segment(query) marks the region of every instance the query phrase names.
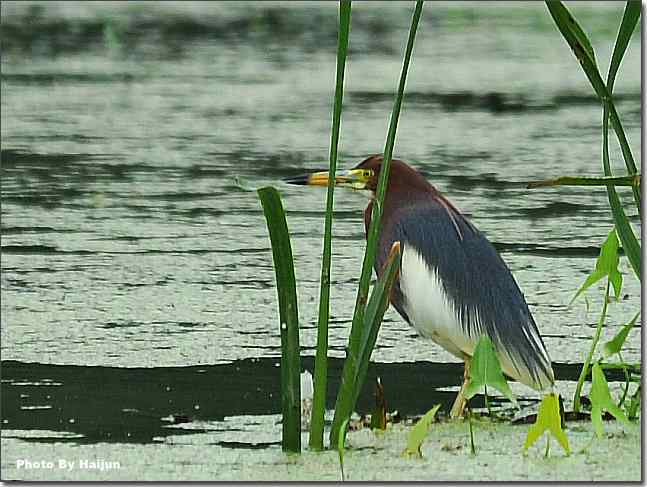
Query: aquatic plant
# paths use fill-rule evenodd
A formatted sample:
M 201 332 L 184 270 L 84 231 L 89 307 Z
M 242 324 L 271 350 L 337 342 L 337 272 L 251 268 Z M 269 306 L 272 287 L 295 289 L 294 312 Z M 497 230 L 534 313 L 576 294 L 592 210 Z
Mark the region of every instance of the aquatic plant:
M 344 466 L 344 462 L 345 442 L 346 436 L 348 429 L 350 418 L 348 418 L 341 424 L 338 436 L 338 443 L 337 447 L 339 463 L 340 466 L 341 480 L 345 482 Z
M 639 316 L 639 312 L 635 314 L 632 320 L 623 326 L 613 339 L 604 344 L 602 348 L 602 355 L 597 361 L 593 361 L 605 322 L 610 298 L 610 288 L 613 287 L 616 300 L 620 295 L 622 287 L 622 278 L 617 268 L 619 259 L 618 252 L 618 239 L 613 229 L 603 245 L 594 270 L 588 277 L 573 299 L 574 300 L 589 287 L 604 277 L 607 277 L 601 314 L 576 386 L 573 402 L 574 411 L 579 412 L 581 405 L 581 393 L 584 382 L 591 372 L 592 378 L 590 397 L 591 403 L 591 418 L 598 438 L 602 435 L 601 410 L 606 410 L 618 419 L 628 423 L 628 418 L 620 408 L 625 402 L 634 373 L 640 368 L 633 368 L 623 361 L 621 351 L 627 337 Z M 611 394 L 602 369 L 618 366 L 624 371 L 626 381 L 622 396 L 617 404 L 612 401 Z M 632 402 L 627 410 L 629 417 L 635 417 L 636 402 Z M 617 354 L 620 363 L 604 363 L 603 360 Z
M 325 223 L 320 286 L 319 312 L 314 377 L 314 392 L 312 418 L 309 440 L 309 446 L 313 449 L 323 449 L 324 416 L 327 387 L 328 322 L 329 322 L 330 277 L 332 238 L 332 226 L 335 179 L 343 97 L 344 77 L 349 35 L 351 11 L 351 0 L 340 0 L 336 80 L 331 137 Z
M 594 426 L 595 432 L 598 438 L 601 438 L 603 433 L 602 418 L 602 411 L 606 410 L 618 420 L 623 422 L 629 425 L 629 420 L 621 409 L 612 399 L 606 379 L 599 363 L 595 363 L 592 368 L 592 383 L 590 396 L 591 400 L 591 420 Z
M 276 278 L 279 308 L 281 347 L 281 367 L 282 429 L 282 447 L 284 451 L 301 452 L 301 427 L 300 356 L 298 310 L 296 291 L 296 285 L 291 247 L 287 224 L 279 193 L 274 188 L 266 187 L 258 190 L 258 194 L 262 204 L 270 236 Z
M 581 393 L 584 382 L 591 371 L 593 375 L 591 392 L 592 416 L 597 436 L 601 434 L 601 409 L 605 409 L 620 418 L 618 412 L 622 413 L 622 419 L 626 419 L 619 408 L 625 401 L 632 378 L 632 371 L 622 359 L 620 351 L 638 315 L 619 332 L 603 349 L 604 359 L 617 353 L 621 364 L 603 364 L 600 360 L 592 363 L 607 315 L 610 286 L 614 289 L 615 298 L 619 297 L 623 280 L 618 268 L 620 242 L 636 277 L 641 281 L 641 248 L 625 212 L 615 186 L 631 186 L 637 213 L 641 214 L 641 176 L 638 172 L 617 110 L 613 101 L 613 88 L 618 70 L 640 16 L 641 3 L 631 0 L 627 1 L 612 55 L 606 84 L 599 72 L 592 46 L 586 34 L 562 2 L 549 0 L 546 5 L 559 30 L 573 51 L 603 106 L 602 157 L 603 178 L 581 177 L 563 177 L 529 184 L 528 188 L 561 185 L 605 186 L 614 223 L 614 227 L 602 246 L 594 269 L 577 292 L 571 303 L 588 288 L 603 278 L 607 277 L 601 314 L 578 380 L 573 400 L 573 411 L 579 412 L 581 405 Z M 618 405 L 613 402 L 601 368 L 618 365 L 625 371 L 626 382 L 623 395 Z M 609 153 L 609 121 L 619 141 L 628 176 L 616 177 L 611 173 Z M 629 404 L 630 418 L 635 416 L 640 395 L 639 385 Z
M 602 359 L 605 360 L 612 356 L 617 355 L 619 363 L 605 363 L 600 360 L 597 362 L 603 369 L 609 369 L 618 367 L 623 370 L 625 377 L 625 384 L 623 392 L 618 404 L 619 408 L 624 405 L 629 419 L 635 419 L 638 407 L 640 403 L 640 364 L 629 364 L 624 361 L 621 351 L 626 340 L 630 332 L 634 327 L 640 314 L 639 310 L 628 323 L 623 326 L 613 339 L 605 343 L 602 348 Z M 632 382 L 638 382 L 638 385 L 629 403 L 625 405 L 630 386 Z M 638 377 L 633 377 L 635 373 Z
M 627 1 L 610 63 L 606 85 L 600 74 L 592 46 L 586 34 L 565 6 L 560 1 L 548 0 L 546 5 L 558 28 L 573 51 L 603 106 L 602 159 L 604 174 L 608 177 L 612 176 L 609 159 L 609 145 L 608 134 L 610 121 L 620 145 L 628 175 L 635 178 L 631 184 L 635 205 L 639 215 L 641 211 L 640 177 L 634 162 L 633 156 L 612 97 L 614 83 L 621 62 L 640 15 L 641 3 L 633 0 Z M 636 276 L 641 280 L 641 251 L 639 243 L 628 220 L 614 184 L 605 184 L 614 223 L 624 250 Z
M 609 295 L 610 285 L 613 284 L 616 297 L 617 299 L 620 294 L 622 286 L 622 277 L 617 268 L 619 260 L 618 251 L 618 241 L 615 230 L 612 230 L 606 240 L 601 249 L 600 254 L 596 262 L 595 270 L 589 275 L 572 300 L 572 303 L 583 292 L 589 287 L 603 278 L 607 276 L 607 282 L 605 290 L 602 311 L 596 327 L 595 333 L 592 339 L 590 349 L 585 360 L 577 383 L 573 401 L 573 407 L 574 411 L 579 412 L 580 408 L 581 392 L 585 379 L 588 375 L 590 366 L 606 319 L 609 301 Z
M 496 389 L 507 398 L 517 407 L 517 402 L 505 378 L 492 341 L 488 336 L 484 335 L 480 337 L 474 350 L 469 373 L 469 381 L 464 392 L 465 398 L 469 400 L 483 387 L 485 398 L 486 407 L 490 412 L 489 402 L 487 396 L 487 389 L 488 385 Z
M 555 437 L 568 456 L 571 452 L 568 438 L 562 427 L 562 420 L 560 412 L 559 397 L 554 393 L 547 394 L 540 404 L 536 421 L 529 430 L 523 447 L 525 452 L 546 432 L 550 433 L 548 434 L 545 455 L 547 457 L 549 453 L 550 441 L 550 436 Z
M 336 402 L 332 428 L 330 435 L 330 444 L 335 445 L 340 424 L 350 415 L 354 407 L 363 383 L 363 379 L 358 381 L 355 372 L 364 369 L 368 364 L 374 343 L 368 349 L 366 341 L 366 322 L 365 315 L 371 306 L 366 306 L 370 280 L 374 264 L 379 230 L 390 165 L 392 157 L 400 111 L 402 103 L 408 70 L 412 54 L 418 25 L 422 12 L 424 0 L 417 0 L 412 18 L 397 91 L 392 112 L 383 155 L 383 161 L 368 231 L 366 248 L 364 256 L 347 350 L 347 354 L 342 374 L 342 380 Z M 379 323 L 373 325 L 375 336 L 379 328 Z M 359 360 L 366 360 L 366 364 L 356 362 Z
M 388 307 L 390 293 L 400 267 L 400 247 L 398 241 L 393 245 L 383 273 L 375 285 L 369 299 L 369 286 L 376 251 L 380 220 L 401 105 L 418 23 L 422 12 L 423 0 L 418 0 L 414 11 L 399 84 L 389 127 L 384 154 L 384 160 L 372 217 L 349 341 L 348 354 L 343 370 L 330 437 L 330 445 L 338 445 L 338 437 L 342 425 L 349 417 L 355 405 L 363 384 L 384 313 Z M 294 400 L 300 403 L 299 380 L 300 367 L 299 358 L 297 302 L 289 234 L 279 194 L 274 188 L 260 188 L 258 192 L 265 211 L 273 251 L 278 293 L 282 338 L 282 356 L 281 367 L 292 367 L 291 371 L 282 371 L 283 423 L 283 446 L 285 450 L 300 451 L 300 444 L 293 438 L 298 434 L 300 439 L 300 417 L 294 417 Z M 350 1 L 341 0 L 338 45 L 337 74 L 330 156 L 330 174 L 327 198 L 325 231 L 321 280 L 318 331 L 310 444 L 313 449 L 323 449 L 323 421 L 325 408 L 327 365 L 331 239 L 333 211 L 333 195 L 343 95 L 343 80 L 351 11 Z
M 488 385 L 497 390 L 518 407 L 516 399 L 510 388 L 508 383 L 503 374 L 501 365 L 496 353 L 494 345 L 491 339 L 487 335 L 482 335 L 478 341 L 473 354 L 469 371 L 469 380 L 463 393 L 467 403 L 467 415 L 470 438 L 470 450 L 472 454 L 476 454 L 476 450 L 474 436 L 474 426 L 471 408 L 469 406 L 469 401 L 482 387 L 484 392 L 485 404 L 489 415 L 491 412 L 488 396 Z
M 362 387 L 393 283 L 399 270 L 400 248 L 398 244 L 393 246 L 384 272 L 369 294 L 385 193 L 406 81 L 419 21 L 422 13 L 423 1 L 418 0 L 414 10 L 384 150 L 384 160 L 372 212 L 345 360 L 330 433 L 330 446 L 339 450 L 343 476 L 343 444 L 348 422 Z M 635 2 L 628 2 L 616 42 L 606 84 L 601 78 L 591 44 L 584 32 L 561 2 L 549 0 L 546 5 L 557 26 L 577 57 L 603 106 L 603 161 L 604 177 L 565 176 L 554 180 L 531 183 L 531 187 L 566 185 L 602 186 L 606 187 L 617 236 L 636 275 L 640 279 L 640 247 L 614 187 L 623 185 L 631 187 L 636 205 L 640 213 L 640 179 L 612 95 L 614 80 L 640 13 Z M 276 269 L 282 341 L 282 367 L 293 369 L 282 373 L 282 390 L 284 422 L 284 450 L 300 451 L 300 444 L 294 438 L 301 435 L 294 419 L 294 398 L 299 405 L 299 371 L 298 319 L 293 266 L 287 226 L 277 191 L 270 188 L 262 188 L 259 193 L 266 214 Z M 311 435 L 308 443 L 313 450 L 323 449 L 324 414 L 327 383 L 328 327 L 330 304 L 330 275 L 335 177 L 343 100 L 344 76 L 350 26 L 351 3 L 347 0 L 340 0 L 336 82 L 329 162 L 329 175 L 322 259 Z M 482 356 L 477 358 L 468 392 L 470 398 L 482 387 L 493 386 L 514 401 L 495 354 L 488 349 L 487 342 L 479 342 Z M 529 432 L 525 449 L 547 429 L 553 433 L 568 453 L 568 444 L 555 425 L 559 414 L 558 397 L 550 393 L 542 401 L 537 421 Z M 609 121 L 618 138 L 627 170 L 627 176 L 614 176 L 610 171 L 608 148 Z M 617 282 L 622 280 L 615 264 L 615 272 L 608 266 L 606 256 L 578 293 L 605 276 L 618 294 Z M 623 366 L 627 376 L 627 385 L 622 399 L 635 415 L 638 408 L 640 394 L 636 392 L 626 401 L 632 372 L 627 364 L 606 364 L 599 360 L 592 366 L 601 369 L 615 365 Z M 580 378 L 583 383 L 591 366 L 599 338 L 599 328 L 605 323 L 607 296 L 598 329 Z M 618 354 L 631 328 L 627 326 L 608 348 L 609 355 Z M 605 383 L 597 380 L 595 394 L 598 399 L 607 397 L 601 392 Z M 609 410 L 609 403 L 602 400 L 599 408 Z M 473 433 L 470 414 L 471 445 L 474 452 Z M 578 382 L 577 398 L 582 390 Z M 617 260 L 618 241 L 614 248 Z
M 574 399 L 574 411 L 579 411 L 582 385 L 589 372 L 589 368 L 606 318 L 610 282 L 613 286 L 617 299 L 622 285 L 622 277 L 618 269 L 618 237 L 637 278 L 641 280 L 641 249 L 614 186 L 628 184 L 632 187 L 635 204 L 639 215 L 641 211 L 640 183 L 641 179 L 637 171 L 630 148 L 612 97 L 613 87 L 618 70 L 640 15 L 640 3 L 629 0 L 626 5 L 613 52 L 606 83 L 602 79 L 597 66 L 593 49 L 586 34 L 568 10 L 559 1 L 547 1 L 547 6 L 557 26 L 578 59 L 582 68 L 603 105 L 603 123 L 602 164 L 605 176 L 602 182 L 606 187 L 615 228 L 604 243 L 594 270 L 579 290 L 573 299 L 577 298 L 582 292 L 603 277 L 608 277 L 602 312 L 576 388 Z M 615 179 L 611 173 L 609 155 L 609 120 L 612 125 L 619 141 L 628 174 L 627 178 Z M 561 179 L 560 184 L 579 184 L 591 182 L 591 178 L 570 180 Z M 535 183 L 532 187 L 542 186 Z
M 367 373 L 369 361 L 376 342 L 383 316 L 389 305 L 389 297 L 400 268 L 400 242 L 395 242 L 386 261 L 383 273 L 374 286 L 363 317 L 363 326 L 362 333 L 355 345 L 355 355 L 350 363 L 347 356 L 342 374 L 342 383 L 340 387 L 330 436 L 331 446 L 336 444 L 338 431 L 335 420 L 341 418 L 342 421 L 350 417 L 358 398 Z
M 409 433 L 407 439 L 407 445 L 402 454 L 406 456 L 416 456 L 420 458 L 422 457 L 421 447 L 429 432 L 432 424 L 434 422 L 436 414 L 441 405 L 437 404 L 418 420 Z

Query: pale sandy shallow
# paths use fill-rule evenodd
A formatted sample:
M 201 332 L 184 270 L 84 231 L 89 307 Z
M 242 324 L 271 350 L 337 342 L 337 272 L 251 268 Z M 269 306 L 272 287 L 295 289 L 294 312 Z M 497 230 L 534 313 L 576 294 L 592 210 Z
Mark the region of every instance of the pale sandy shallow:
M 544 457 L 545 440 L 541 440 L 524 456 L 521 449 L 529 425 L 479 424 L 475 430 L 477 456 L 470 455 L 467 423 L 446 423 L 435 425 L 422 449 L 424 458 L 406 458 L 401 455 L 406 443 L 407 427 L 396 425 L 380 435 L 367 430 L 349 433 L 345 462 L 346 480 L 402 480 L 453 481 L 515 480 L 574 481 L 641 481 L 641 446 L 640 425 L 625 426 L 614 422 L 605 423 L 605 438 L 591 442 L 593 435 L 590 422 L 570 423 L 568 431 L 573 454 L 568 458 L 553 440 L 549 459 Z M 11 431 L 4 430 L 2 442 L 2 480 L 317 480 L 340 481 L 340 472 L 337 454 L 331 451 L 321 453 L 305 452 L 302 456 L 284 455 L 278 447 L 258 449 L 225 448 L 214 444 L 216 433 L 204 433 L 179 437 L 170 437 L 158 444 L 108 444 L 74 445 L 67 443 L 34 443 L 11 437 Z M 53 469 L 18 469 L 16 462 L 21 458 L 49 460 L 57 464 L 59 459 L 119 462 L 120 468 L 101 470 L 78 469 L 64 470 L 55 465 Z

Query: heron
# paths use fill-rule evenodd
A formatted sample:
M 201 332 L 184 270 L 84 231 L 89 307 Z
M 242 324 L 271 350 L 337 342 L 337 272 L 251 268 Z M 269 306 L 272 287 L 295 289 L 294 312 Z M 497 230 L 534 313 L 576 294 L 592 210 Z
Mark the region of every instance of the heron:
M 394 158 L 390 165 L 374 267 L 380 277 L 393 242 L 401 242 L 401 268 L 390 297 L 390 302 L 404 320 L 415 329 L 420 336 L 430 339 L 464 363 L 463 382 L 449 414 L 454 418 L 462 416 L 466 405 L 464 392 L 469 380 L 470 363 L 479 338 L 485 334 L 492 340 L 503 371 L 506 375 L 539 392 L 553 387 L 555 379 L 549 355 L 523 294 L 508 267 L 486 236 L 421 174 L 405 162 Z M 352 169 L 335 175 L 335 186 L 370 191 L 372 196 L 364 213 L 365 232 L 367 236 L 383 159 L 378 153 L 367 158 Z M 317 172 L 286 179 L 289 184 L 320 186 L 328 186 L 329 172 Z

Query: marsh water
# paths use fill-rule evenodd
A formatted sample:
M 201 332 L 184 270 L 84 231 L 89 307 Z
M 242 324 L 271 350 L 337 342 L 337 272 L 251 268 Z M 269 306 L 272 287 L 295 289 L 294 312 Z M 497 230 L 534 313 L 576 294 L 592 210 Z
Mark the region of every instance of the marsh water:
M 126 457 L 138 446 L 168 445 L 188 431 L 195 445 L 211 444 L 220 451 L 279 449 L 279 331 L 271 249 L 255 188 L 272 184 L 280 190 L 288 216 L 296 267 L 304 367 L 313 367 L 325 198 L 323 189 L 287 186 L 281 178 L 327 167 L 335 68 L 337 3 L 2 2 L 2 190 L 2 478 L 65 478 L 61 471 L 20 472 L 15 459 L 43 443 L 95 446 L 112 441 L 111 454 Z M 572 306 L 568 303 L 594 265 L 599 247 L 612 226 L 605 190 L 571 188 L 526 190 L 526 182 L 562 175 L 601 174 L 601 106 L 542 3 L 428 3 L 420 26 L 394 153 L 420 170 L 485 232 L 512 270 L 527 299 L 554 362 L 560 390 L 570 391 L 588 347 L 601 305 L 601 284 Z M 347 168 L 382 150 L 413 5 L 363 2 L 353 7 L 340 146 L 340 167 Z M 461 365 L 439 347 L 422 339 L 391 309 L 380 332 L 369 377 L 382 376 L 389 407 L 411 415 L 423 413 L 438 401 L 450 404 L 462 377 Z M 330 340 L 331 382 L 327 406 L 332 407 L 347 338 L 364 247 L 363 212 L 368 195 L 338 189 L 335 200 Z M 640 40 L 637 34 L 629 45 L 615 88 L 617 105 L 635 156 L 640 163 Z M 606 72 L 623 6 L 610 3 L 577 3 L 571 8 L 591 36 L 602 73 Z M 612 304 L 603 339 L 610 339 L 640 308 L 640 287 L 623 258 L 624 287 L 620 299 Z M 630 335 L 623 358 L 634 362 L 640 359 L 639 328 Z M 372 405 L 371 387 L 366 387 L 359 406 L 365 413 Z M 615 171 L 625 171 L 618 148 L 611 147 Z M 537 393 L 517 385 L 514 391 L 531 403 Z M 146 450 L 152 468 L 169 459 Z M 626 206 L 638 232 L 640 223 L 634 207 Z M 180 466 L 167 475 L 183 479 Z M 147 478 L 146 468 L 131 478 Z

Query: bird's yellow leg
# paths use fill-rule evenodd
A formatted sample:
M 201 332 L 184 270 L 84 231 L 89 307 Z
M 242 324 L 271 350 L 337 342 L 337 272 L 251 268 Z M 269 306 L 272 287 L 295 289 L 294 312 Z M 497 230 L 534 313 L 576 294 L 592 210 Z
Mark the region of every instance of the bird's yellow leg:
M 464 368 L 464 380 L 452 407 L 450 413 L 450 418 L 458 418 L 463 417 L 464 412 L 466 405 L 466 399 L 464 395 L 465 390 L 469 381 L 469 373 L 471 360 L 470 357 L 465 357 Z

